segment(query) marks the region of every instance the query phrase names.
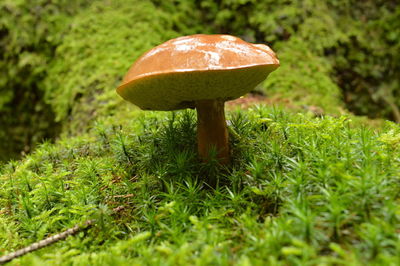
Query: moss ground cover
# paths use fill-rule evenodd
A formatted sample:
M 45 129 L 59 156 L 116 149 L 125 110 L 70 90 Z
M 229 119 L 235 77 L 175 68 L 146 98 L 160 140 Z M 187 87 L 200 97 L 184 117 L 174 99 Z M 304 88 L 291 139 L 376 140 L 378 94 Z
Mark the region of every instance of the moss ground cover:
M 0 162 L 0 256 L 90 219 L 95 221 L 95 226 L 72 237 L 13 261 L 10 265 L 233 265 L 400 265 L 399 214 L 400 126 L 388 122 L 377 130 L 366 127 L 359 117 L 337 115 L 346 112 L 345 107 L 360 114 L 396 119 L 398 102 L 399 36 L 399 5 L 394 1 L 272 1 L 268 0 L 178 1 L 103 0 L 93 1 L 6 1 L 0 1 L 0 70 L 4 73 L 0 77 L 0 159 L 9 158 L 14 147 L 34 144 L 44 137 L 60 136 L 56 143 L 44 142 L 30 154 L 18 161 Z M 195 112 L 190 110 L 171 113 L 137 111 L 116 96 L 114 89 L 133 60 L 146 50 L 173 37 L 198 33 L 232 33 L 249 41 L 269 43 L 281 59 L 282 67 L 258 88 L 268 96 L 282 99 L 297 107 L 290 110 L 260 106 L 240 111 L 228 110 L 233 163 L 229 169 L 220 169 L 214 160 L 202 165 L 197 158 L 195 136 Z M 301 114 L 304 104 L 320 107 L 324 112 L 338 116 L 311 117 L 311 113 Z M 15 124 L 16 118 L 27 123 Z
M 1 212 L 0 254 L 12 249 L 16 249 L 89 219 L 95 219 L 96 225 L 87 231 L 14 261 L 15 264 L 46 264 L 137 265 L 242 264 L 328 264 L 363 265 L 367 263 L 394 265 L 398 264 L 400 243 L 398 236 L 399 224 L 398 197 L 400 190 L 398 183 L 400 127 L 389 122 L 380 134 L 356 125 L 346 117 L 312 118 L 302 114 L 290 114 L 279 109 L 259 106 L 247 111 L 228 112 L 234 159 L 232 169 L 219 169 L 213 161 L 206 165 L 198 163 L 195 141 L 195 111 L 184 111 L 172 113 L 132 112 L 126 117 L 100 119 L 86 135 L 61 139 L 54 145 L 44 144 L 21 162 L 10 162 L 1 168 L 0 202 Z M 115 213 L 111 210 L 123 205 L 123 211 Z

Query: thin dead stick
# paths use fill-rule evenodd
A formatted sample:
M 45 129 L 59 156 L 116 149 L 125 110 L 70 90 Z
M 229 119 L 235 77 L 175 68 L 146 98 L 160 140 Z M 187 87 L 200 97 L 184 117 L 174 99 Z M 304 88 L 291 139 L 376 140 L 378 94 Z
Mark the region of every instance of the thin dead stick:
M 37 250 L 50 245 L 66 238 L 69 236 L 74 235 L 80 231 L 84 229 L 88 229 L 90 227 L 94 224 L 94 220 L 89 220 L 85 222 L 83 226 L 75 225 L 74 227 L 67 230 L 61 233 L 52 236 L 30 245 L 29 246 L 8 254 L 4 256 L 0 257 L 0 264 L 3 264 L 26 254 Z
M 4 264 L 24 255 L 31 252 L 35 251 L 64 239 L 77 233 L 81 231 L 89 228 L 94 225 L 95 220 L 88 220 L 82 225 L 84 226 L 77 225 L 63 232 L 34 243 L 29 246 L 8 254 L 4 256 L 0 257 L 0 264 Z M 115 213 L 120 211 L 124 209 L 124 206 L 119 206 L 115 208 L 114 207 L 113 212 Z

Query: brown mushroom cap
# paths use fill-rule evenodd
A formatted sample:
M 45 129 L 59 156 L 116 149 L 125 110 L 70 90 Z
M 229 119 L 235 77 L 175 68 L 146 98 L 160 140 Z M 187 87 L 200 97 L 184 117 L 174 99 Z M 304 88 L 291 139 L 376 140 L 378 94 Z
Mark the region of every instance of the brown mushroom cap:
M 245 42 L 239 38 L 228 35 L 210 35 L 198 34 L 170 40 L 152 49 L 143 55 L 133 64 L 124 78 L 122 84 L 117 88 L 117 92 L 125 99 L 146 110 L 172 110 L 195 107 L 194 102 L 198 100 L 216 99 L 229 100 L 240 97 L 251 90 L 279 66 L 279 62 L 274 53 L 268 46 L 261 44 L 253 44 Z

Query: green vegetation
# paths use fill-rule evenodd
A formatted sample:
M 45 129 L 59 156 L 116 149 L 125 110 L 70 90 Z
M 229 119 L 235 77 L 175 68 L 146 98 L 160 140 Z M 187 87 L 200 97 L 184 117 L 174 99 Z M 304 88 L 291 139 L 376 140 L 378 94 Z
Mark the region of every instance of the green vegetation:
M 400 8 L 396 1 L 364 1 L 344 0 L 323 2 L 315 0 L 294 0 L 279 2 L 269 0 L 257 1 L 250 0 L 194 1 L 187 0 L 167 1 L 151 0 L 109 1 L 104 0 L 90 1 L 34 1 L 21 0 L 17 1 L 1 0 L 0 5 L 0 69 L 3 74 L 0 79 L 0 159 L 15 158 L 21 150 L 30 151 L 35 144 L 43 139 L 52 139 L 61 133 L 76 134 L 86 130 L 86 126 L 96 117 L 115 113 L 121 104 L 112 91 L 128 67 L 142 52 L 170 38 L 196 33 L 227 33 L 239 36 L 249 41 L 267 43 L 278 53 L 283 66 L 258 88 L 271 98 L 286 99 L 299 106 L 319 106 L 326 114 L 342 114 L 351 111 L 358 115 L 400 121 L 399 73 L 400 69 Z
M 86 232 L 14 261 L 15 264 L 68 264 L 115 265 L 136 263 L 141 265 L 166 264 L 173 265 L 251 263 L 292 264 L 307 263 L 313 265 L 324 263 L 332 264 L 363 265 L 368 262 L 388 265 L 398 260 L 400 243 L 396 233 L 399 229 L 398 200 L 398 187 L 400 127 L 390 123 L 384 134 L 376 134 L 365 128 L 352 128 L 352 122 L 345 117 L 316 119 L 301 114 L 289 115 L 281 110 L 258 107 L 245 112 L 239 111 L 230 113 L 232 144 L 234 151 L 234 161 L 232 169 L 220 169 L 212 162 L 208 165 L 198 164 L 195 141 L 195 111 L 170 113 L 135 112 L 117 122 L 107 118 L 99 120 L 86 136 L 62 139 L 56 145 L 44 144 L 21 163 L 13 162 L 2 168 L 0 196 L 2 209 L 1 221 L 0 250 L 18 248 L 89 219 L 96 219 L 96 226 Z M 113 214 L 112 209 L 124 205 L 124 211 Z
M 0 256 L 90 219 L 95 219 L 95 226 L 72 237 L 13 261 L 15 265 L 51 265 L 55 264 L 96 265 L 219 265 L 322 265 L 398 265 L 400 260 L 399 219 L 400 126 L 391 121 L 376 129 L 360 124 L 361 118 L 352 114 L 399 121 L 400 7 L 396 1 L 371 1 L 340 0 L 336 1 L 298 0 L 281 1 L 263 0 L 142 1 L 136 0 L 56 1 L 0 0 L 0 162 L 0 210 Z M 173 37 L 198 33 L 229 33 L 253 42 L 269 43 L 283 63 L 258 89 L 270 98 L 282 99 L 299 108 L 290 110 L 263 106 L 227 112 L 233 157 L 233 165 L 224 170 L 214 161 L 202 165 L 196 156 L 195 112 L 191 110 L 175 112 L 142 112 L 122 101 L 114 90 L 131 63 L 144 51 Z M 319 106 L 327 116 L 315 117 L 308 113 L 295 113 L 304 106 Z M 29 153 L 20 160 L 8 160 L 17 157 L 22 149 Z
M 37 0 L 33 1 L 27 0 L 1 0 L 0 5 L 0 119 L 0 161 L 18 157 L 20 151 L 29 152 L 36 143 L 46 139 L 54 138 L 59 132 L 59 124 L 54 119 L 54 112 L 44 100 L 45 89 L 39 84 L 47 76 L 48 66 L 53 58 L 55 49 L 61 42 L 73 15 L 80 9 L 85 6 L 85 1 L 79 0 L 63 0 L 57 1 Z

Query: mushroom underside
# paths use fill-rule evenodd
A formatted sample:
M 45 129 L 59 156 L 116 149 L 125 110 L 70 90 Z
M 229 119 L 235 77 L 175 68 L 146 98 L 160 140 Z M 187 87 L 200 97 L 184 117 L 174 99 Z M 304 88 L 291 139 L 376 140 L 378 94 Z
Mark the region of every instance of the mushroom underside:
M 255 87 L 269 75 L 277 66 L 272 65 L 260 65 L 235 69 L 221 70 L 184 71 L 169 73 L 153 73 L 137 78 L 117 89 L 119 94 L 126 100 L 131 102 L 144 110 L 156 110 L 165 111 L 196 107 L 195 101 L 217 99 L 224 101 L 235 99 L 247 93 Z

